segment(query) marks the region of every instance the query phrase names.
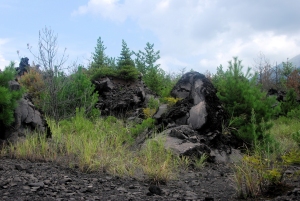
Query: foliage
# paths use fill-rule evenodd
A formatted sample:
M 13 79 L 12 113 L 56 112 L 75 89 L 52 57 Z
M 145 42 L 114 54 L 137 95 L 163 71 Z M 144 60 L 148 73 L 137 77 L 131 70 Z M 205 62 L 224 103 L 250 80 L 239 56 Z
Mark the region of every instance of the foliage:
M 175 176 L 174 171 L 177 169 L 178 165 L 177 161 L 173 159 L 174 157 L 171 151 L 170 150 L 166 150 L 164 146 L 164 138 L 160 137 L 155 137 L 157 138 L 146 140 L 146 144 L 143 148 L 140 153 L 140 162 L 143 166 L 143 170 L 150 180 L 157 184 L 164 183 L 165 183 L 170 179 L 175 178 Z
M 27 92 L 32 98 L 33 103 L 38 107 L 42 106 L 41 105 L 41 101 L 45 88 L 45 82 L 44 82 L 42 74 L 32 67 L 30 67 L 27 73 L 26 71 L 19 79 L 20 85 L 26 88 L 27 90 Z
M 297 144 L 298 142 L 299 148 L 300 146 L 300 130 L 297 131 L 293 133 L 292 134 L 292 138 Z
M 126 80 L 131 80 L 133 81 L 138 79 L 139 73 L 135 67 L 134 66 L 126 65 L 128 66 L 123 66 L 119 69 L 117 73 L 118 73 L 118 77 L 119 77 Z
M 122 41 L 122 49 L 120 55 L 120 56 L 117 61 L 118 68 L 120 69 L 125 66 L 131 66 L 135 67 L 135 63 L 134 62 L 131 58 L 132 54 L 133 54 L 127 46 L 127 44 L 123 39 Z
M 105 54 L 106 47 L 105 47 L 101 38 L 100 36 L 97 40 L 97 46 L 95 47 L 95 51 L 96 52 L 92 53 L 93 57 L 93 62 L 92 60 L 91 68 L 97 68 L 95 69 L 101 68 L 107 66 L 108 62 L 108 58 Z
M 176 104 L 180 99 L 180 98 L 169 97 L 165 97 L 164 96 L 163 101 L 169 105 L 170 106 L 172 106 Z
M 151 129 L 155 127 L 154 126 L 155 120 L 151 118 L 148 118 L 144 120 L 143 121 L 141 124 L 137 124 L 131 127 L 130 130 L 131 133 L 133 137 L 134 137 L 141 133 L 147 129 Z
M 59 162 L 69 165 L 71 167 L 77 166 L 81 171 L 88 172 L 95 172 L 104 171 L 114 175 L 125 177 L 128 176 L 140 178 L 140 174 L 135 173 L 143 171 L 150 181 L 159 183 L 175 177 L 178 172 L 177 169 L 182 162 L 177 158 L 173 156 L 171 152 L 165 149 L 162 139 L 153 139 L 148 141 L 141 152 L 132 151 L 131 147 L 133 140 L 131 131 L 131 127 L 125 126 L 123 121 L 119 120 L 114 117 L 100 118 L 92 120 L 85 118 L 85 111 L 77 109 L 75 116 L 67 120 L 63 120 L 57 123 L 53 120 L 47 119 L 49 125 L 52 132 L 52 139 L 48 140 L 43 137 L 42 133 L 37 133 L 27 134 L 25 140 L 17 142 L 6 149 L 2 150 L 1 154 L 9 155 L 9 156 L 20 159 L 41 160 Z M 134 128 L 139 131 L 153 122 L 151 118 L 143 122 L 140 128 L 136 127 Z
M 297 95 L 294 89 L 292 88 L 290 89 L 289 89 L 287 93 L 284 101 L 281 105 L 281 110 L 283 115 L 287 115 L 291 110 L 299 108 L 300 105 L 299 104 L 297 101 Z
M 159 106 L 160 104 L 159 100 L 153 97 L 150 97 L 149 102 L 148 100 L 147 106 L 151 109 L 155 109 L 156 110 Z
M 108 76 L 116 77 L 118 74 L 116 70 L 112 68 L 108 67 L 104 67 L 94 70 L 92 75 L 91 80 L 96 80 L 98 78 Z
M 232 115 L 233 121 L 232 126 L 238 129 L 238 132 L 234 132 L 237 136 L 249 143 L 253 143 L 255 139 L 259 140 L 263 138 L 263 127 L 267 130 L 272 126 L 267 122 L 279 111 L 279 107 L 272 108 L 276 101 L 275 98 L 270 97 L 266 97 L 266 93 L 262 92 L 256 84 L 257 77 L 250 74 L 250 67 L 244 74 L 242 65 L 236 56 L 235 58 L 234 56 L 233 61 L 229 61 L 229 67 L 225 72 L 222 67 L 223 66 L 218 67 L 216 75 L 212 79 L 214 84 L 218 91 L 217 95 L 223 104 L 228 113 Z M 253 130 L 251 120 L 252 112 L 252 108 L 255 112 L 255 122 L 257 126 L 255 133 L 255 137 L 251 134 Z M 263 118 L 265 122 L 264 125 L 262 125 Z
M 289 75 L 287 79 L 287 83 L 286 84 L 288 89 L 294 89 L 296 93 L 296 97 L 300 98 L 300 70 L 296 69 L 294 69 Z
M 150 118 L 156 113 L 157 109 L 152 109 L 148 107 L 147 108 L 143 108 L 143 113 L 145 117 L 146 118 Z
M 14 121 L 14 110 L 17 106 L 17 102 L 22 96 L 24 92 L 24 90 L 23 89 L 19 90 L 14 90 L 10 89 L 9 85 L 9 81 L 15 80 L 14 79 L 16 74 L 16 70 L 14 68 L 14 64 L 12 61 L 9 66 L 5 67 L 4 71 L 0 73 L 0 128 L 3 126 L 10 126 Z
M 76 108 L 80 108 L 85 110 L 88 116 L 95 115 L 99 115 L 94 107 L 98 99 L 98 94 L 94 92 L 95 88 L 93 84 L 90 81 L 86 74 L 82 73 L 82 67 L 78 66 L 77 70 L 78 71 L 68 77 L 62 73 L 57 76 L 51 77 L 51 84 L 53 87 L 46 89 L 45 94 L 43 101 L 43 108 L 44 112 L 58 121 L 64 118 L 68 118 L 75 115 Z M 54 86 L 56 86 L 56 90 L 53 92 Z
M 236 187 L 239 197 L 255 197 L 261 193 L 267 190 L 268 186 L 273 185 L 280 185 L 282 178 L 283 178 L 284 168 L 283 164 L 277 161 L 271 163 L 269 159 L 262 155 L 253 154 L 255 155 L 248 155 L 244 156 L 240 163 L 234 164 L 234 179 L 236 183 Z
M 164 70 L 160 68 L 160 64 L 156 64 L 156 63 L 160 58 L 160 51 L 155 51 L 154 48 L 154 44 L 147 43 L 145 49 L 144 47 L 144 51 L 139 51 L 135 53 L 134 53 L 136 57 L 135 61 L 137 69 L 141 72 L 143 76 L 142 78 L 146 85 L 148 87 L 162 97 L 170 96 L 170 92 L 175 84 L 177 80 L 177 76 L 173 76 L 172 74 L 167 74 Z
M 143 109 L 143 113 L 146 118 L 151 118 L 156 112 L 159 107 L 160 103 L 159 100 L 151 96 L 147 103 L 147 108 L 145 108 Z
M 200 170 L 200 169 L 204 168 L 205 164 L 206 166 L 206 161 L 208 157 L 208 155 L 206 154 L 202 154 L 200 158 L 196 158 L 194 159 L 194 163 L 193 163 L 195 167 L 195 168 Z

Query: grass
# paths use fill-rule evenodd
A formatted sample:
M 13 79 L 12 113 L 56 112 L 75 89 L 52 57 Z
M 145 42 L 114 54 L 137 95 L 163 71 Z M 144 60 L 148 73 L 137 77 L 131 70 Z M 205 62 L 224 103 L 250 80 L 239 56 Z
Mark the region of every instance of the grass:
M 277 119 L 272 121 L 273 127 L 268 131 L 273 139 L 276 141 L 276 148 L 270 144 L 262 148 L 258 143 L 251 151 L 250 150 L 248 155 L 245 155 L 240 163 L 234 164 L 234 176 L 235 186 L 239 197 L 255 197 L 265 191 L 270 185 L 274 186 L 281 185 L 284 172 L 287 166 L 291 164 L 300 163 L 299 140 L 300 123 L 299 119 L 293 118 L 289 118 L 282 116 Z
M 64 120 L 57 123 L 52 120 L 47 120 L 52 132 L 52 139 L 45 139 L 41 133 L 28 134 L 26 138 L 14 145 L 10 145 L 6 150 L 2 150 L 2 154 L 9 155 L 14 158 L 36 160 L 50 161 L 64 163 L 72 167 L 77 166 L 81 171 L 88 172 L 106 172 L 123 177 L 129 176 L 139 178 L 141 172 L 149 180 L 156 183 L 164 183 L 171 179 L 175 178 L 179 168 L 186 165 L 180 158 L 175 156 L 168 150 L 164 149 L 164 139 L 160 138 L 148 139 L 140 151 L 132 151 L 131 146 L 134 141 L 133 136 L 137 136 L 137 132 L 131 132 L 131 128 L 124 124 L 124 122 L 113 117 L 98 119 L 94 121 L 89 120 L 84 117 L 84 112 L 78 111 L 76 116 L 69 120 Z

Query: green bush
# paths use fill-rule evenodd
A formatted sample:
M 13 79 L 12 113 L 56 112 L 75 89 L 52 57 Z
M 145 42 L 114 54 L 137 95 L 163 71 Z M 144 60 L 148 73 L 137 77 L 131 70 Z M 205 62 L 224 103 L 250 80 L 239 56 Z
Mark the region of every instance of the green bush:
M 287 115 L 291 110 L 299 108 L 300 104 L 297 101 L 297 95 L 295 90 L 293 89 L 289 89 L 289 90 L 286 95 L 285 100 L 281 105 L 281 110 L 283 115 Z
M 137 69 L 133 66 L 128 65 L 126 66 L 122 66 L 118 71 L 117 69 L 117 73 L 118 77 L 119 77 L 126 80 L 131 80 L 133 81 L 138 79 L 139 73 Z
M 4 68 L 6 69 L 2 72 L 0 72 L 0 128 L 3 126 L 10 126 L 14 121 L 14 111 L 17 106 L 17 102 L 22 96 L 24 92 L 22 89 L 17 91 L 9 89 L 9 81 L 15 80 L 14 79 L 16 74 L 16 70 L 14 68 L 14 64 L 12 61 L 9 66 Z
M 141 124 L 138 124 L 130 128 L 131 133 L 133 137 L 137 137 L 136 136 L 144 131 L 149 128 L 152 129 L 150 128 L 154 128 L 154 126 L 155 120 L 151 118 L 148 118 L 144 120 L 143 121 Z
M 237 57 L 234 57 L 233 62 L 229 60 L 229 66 L 227 71 L 223 71 L 222 66 L 218 67 L 217 74 L 213 77 L 212 81 L 218 91 L 217 95 L 223 104 L 228 113 L 233 117 L 234 121 L 232 126 L 238 129 L 238 132 L 235 132 L 236 135 L 245 141 L 251 144 L 256 140 L 261 140 L 263 137 L 263 130 L 268 130 L 272 125 L 268 122 L 273 116 L 279 112 L 280 108 L 277 106 L 273 108 L 276 102 L 275 98 L 266 96 L 266 93 L 262 92 L 257 84 L 257 76 L 250 75 L 250 67 L 244 74 L 243 67 Z M 252 109 L 255 111 L 255 120 L 257 127 L 255 130 L 255 134 L 253 137 L 253 124 L 251 123 Z
M 100 67 L 102 68 L 92 69 L 90 70 L 89 74 L 91 74 L 91 80 L 95 80 L 99 78 L 107 76 L 111 76 L 116 77 L 117 75 L 117 71 L 114 69 L 110 67 Z
M 83 67 L 79 66 L 76 72 L 70 76 L 66 76 L 62 73 L 60 73 L 56 76 L 51 77 L 50 80 L 46 81 L 46 86 L 48 82 L 48 86 L 46 88 L 45 95 L 43 98 L 43 109 L 45 113 L 52 117 L 57 121 L 74 116 L 76 113 L 76 108 L 83 109 L 88 117 L 94 116 L 98 116 L 100 113 L 94 106 L 98 100 L 98 94 L 94 93 L 95 87 L 91 82 L 87 76 L 87 75 L 82 72 L 82 68 Z

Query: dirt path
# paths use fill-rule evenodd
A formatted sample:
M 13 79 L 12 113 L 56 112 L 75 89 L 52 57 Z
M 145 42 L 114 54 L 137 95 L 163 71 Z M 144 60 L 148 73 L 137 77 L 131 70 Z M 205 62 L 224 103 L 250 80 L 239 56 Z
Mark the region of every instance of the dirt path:
M 53 163 L 43 163 L 5 158 L 0 158 L 0 199 L 3 200 L 23 201 L 28 200 L 83 200 L 195 200 L 216 201 L 237 200 L 231 177 L 232 171 L 230 167 L 226 165 L 212 165 L 207 167 L 200 171 L 189 171 L 181 174 L 177 180 L 171 181 L 164 185 L 157 187 L 149 184 L 149 183 L 131 178 L 121 178 L 101 173 L 86 174 L 74 169 L 67 168 Z M 284 196 L 271 199 L 255 199 L 258 200 L 300 200 L 300 185 L 299 180 L 291 180 L 294 187 L 288 192 L 289 196 Z M 297 171 L 295 169 L 289 171 Z

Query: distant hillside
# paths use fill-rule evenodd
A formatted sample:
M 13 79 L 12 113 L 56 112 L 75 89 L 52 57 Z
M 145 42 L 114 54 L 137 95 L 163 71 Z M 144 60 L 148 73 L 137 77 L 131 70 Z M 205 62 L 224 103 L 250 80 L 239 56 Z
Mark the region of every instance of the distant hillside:
M 295 66 L 297 67 L 295 68 L 300 68 L 300 54 L 292 58 L 289 58 L 288 61 L 292 63 L 294 67 Z M 278 62 L 278 67 L 281 68 L 283 67 L 282 62 L 287 62 L 285 61 L 287 60 L 283 61 L 279 63 Z

